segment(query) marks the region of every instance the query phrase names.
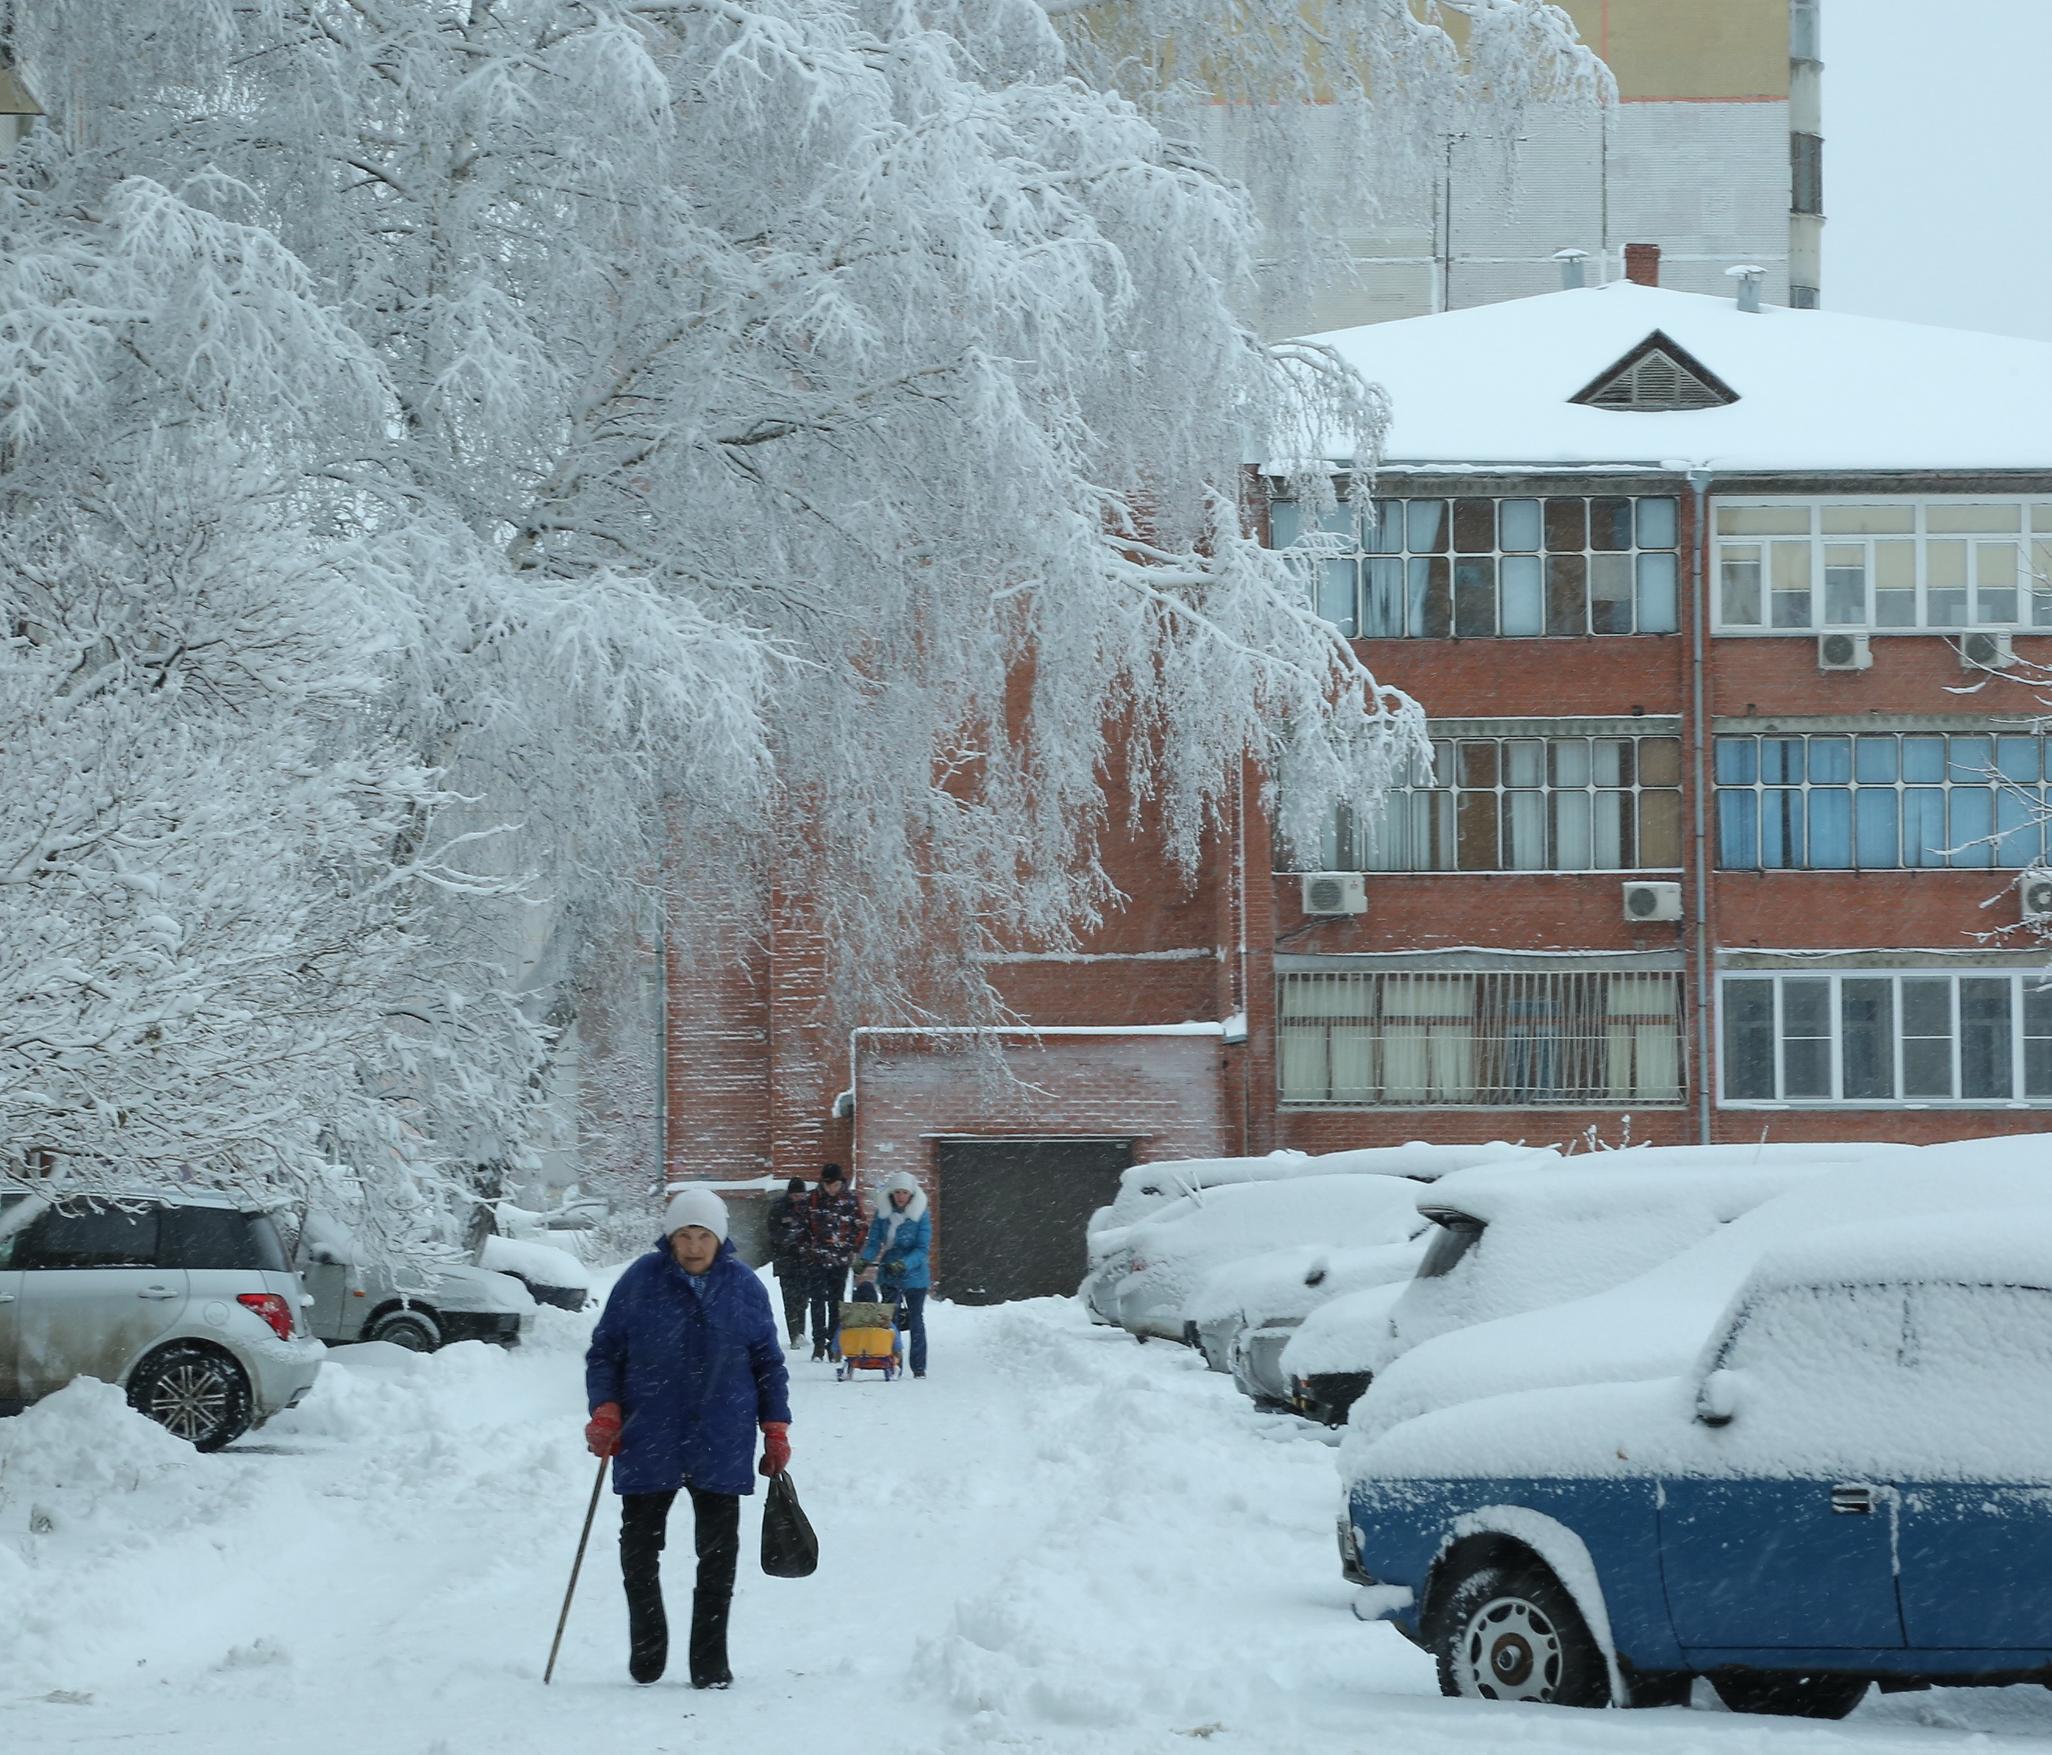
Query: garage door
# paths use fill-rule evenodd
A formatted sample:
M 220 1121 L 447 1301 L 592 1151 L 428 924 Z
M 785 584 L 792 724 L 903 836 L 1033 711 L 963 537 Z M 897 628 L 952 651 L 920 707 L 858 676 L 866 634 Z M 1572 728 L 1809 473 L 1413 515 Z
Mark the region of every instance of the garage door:
M 1057 1139 L 963 1139 L 938 1141 L 939 1277 L 944 1295 L 959 1302 L 984 1304 L 1037 1296 L 1071 1294 L 1079 1287 L 1086 1266 L 1085 1229 L 1090 1212 L 1116 1195 L 1119 1173 L 1134 1160 L 1131 1140 Z

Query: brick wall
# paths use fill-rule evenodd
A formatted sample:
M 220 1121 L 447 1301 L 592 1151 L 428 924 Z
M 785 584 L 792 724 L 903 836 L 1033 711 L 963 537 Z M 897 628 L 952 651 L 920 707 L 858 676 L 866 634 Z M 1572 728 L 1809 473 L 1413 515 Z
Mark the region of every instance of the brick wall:
M 944 1234 L 935 1148 L 936 1136 L 1061 1137 L 1132 1137 L 1135 1162 L 1234 1154 L 1238 1149 L 1237 1131 L 1224 1098 L 1227 1051 L 1217 1033 L 1048 1035 L 1033 1041 L 1017 1037 L 1003 1049 L 1001 1065 L 942 1037 L 863 1031 L 856 1036 L 855 1156 L 865 1183 L 895 1169 L 913 1173 L 927 1193 L 934 1213 L 937 1251 Z

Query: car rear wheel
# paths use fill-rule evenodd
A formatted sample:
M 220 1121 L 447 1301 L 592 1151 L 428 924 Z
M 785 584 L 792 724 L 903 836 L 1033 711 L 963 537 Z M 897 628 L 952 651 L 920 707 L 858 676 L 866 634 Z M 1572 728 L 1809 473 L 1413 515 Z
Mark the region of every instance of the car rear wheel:
M 1522 1565 L 1484 1565 L 1469 1572 L 1456 1583 L 1437 1614 L 1432 1641 L 1442 1693 L 1453 1697 L 1594 1707 L 1607 1704 L 1610 1692 L 1605 1660 L 1571 1598 L 1550 1571 L 1533 1561 Z
M 165 1348 L 144 1361 L 132 1375 L 127 1392 L 129 1405 L 204 1452 L 219 1450 L 244 1434 L 253 1422 L 252 1398 L 246 1378 L 235 1362 L 217 1349 L 197 1343 L 182 1343 Z
M 390 1312 L 376 1319 L 366 1333 L 365 1339 L 386 1341 L 411 1351 L 424 1353 L 436 1350 L 442 1342 L 441 1330 L 432 1318 L 422 1311 L 402 1309 Z
M 1830 1674 L 1752 1672 L 1713 1674 L 1710 1679 L 1719 1699 L 1734 1713 L 1783 1715 L 1817 1719 L 1841 1719 L 1851 1713 L 1868 1692 L 1869 1682 L 1864 1678 Z

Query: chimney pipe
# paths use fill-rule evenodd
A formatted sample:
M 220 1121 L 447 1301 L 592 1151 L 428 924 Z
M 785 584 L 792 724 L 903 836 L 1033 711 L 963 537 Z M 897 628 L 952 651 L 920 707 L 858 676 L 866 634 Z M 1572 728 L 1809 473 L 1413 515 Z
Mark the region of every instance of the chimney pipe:
M 1738 281 L 1737 306 L 1742 313 L 1758 313 L 1761 309 L 1761 285 L 1766 271 L 1762 266 L 1751 264 L 1733 265 L 1725 271 L 1727 276 Z
M 1585 283 L 1583 265 L 1587 257 L 1587 252 L 1570 246 L 1555 252 L 1553 258 L 1560 266 L 1562 290 L 1581 289 Z
M 1629 243 L 1624 246 L 1625 277 L 1628 281 L 1643 286 L 1656 287 L 1660 286 L 1660 246 L 1653 244 Z

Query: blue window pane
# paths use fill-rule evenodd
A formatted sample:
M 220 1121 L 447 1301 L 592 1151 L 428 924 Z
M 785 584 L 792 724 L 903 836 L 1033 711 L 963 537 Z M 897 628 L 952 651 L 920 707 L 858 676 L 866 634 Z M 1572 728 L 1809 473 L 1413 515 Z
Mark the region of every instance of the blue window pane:
M 1356 563 L 1351 559 L 1326 559 L 1321 572 L 1317 603 L 1318 614 L 1351 638 L 1357 631 L 1357 594 Z
M 1910 736 L 1902 739 L 1902 759 L 1903 777 L 1906 781 L 1934 783 L 1945 779 L 1945 739 L 1934 736 Z
M 1542 563 L 1538 556 L 1508 555 L 1501 561 L 1501 632 L 1507 636 L 1539 636 L 1545 632 Z M 1522 502 L 1505 502 L 1506 508 Z
M 1502 500 L 1499 507 L 1499 527 L 1500 547 L 1507 552 L 1536 553 L 1541 546 L 1541 508 L 1538 499 Z
M 1894 736 L 1872 735 L 1855 738 L 1855 780 L 1862 784 L 1892 784 L 1898 777 L 1898 742 Z
M 1951 772 L 1948 777 L 1956 782 L 1984 781 L 1993 765 L 1992 740 L 1985 736 L 1955 736 L 1949 739 Z
M 1368 559 L 1363 568 L 1365 588 L 1361 632 L 1368 638 L 1398 638 L 1404 635 L 1404 562 L 1398 557 L 1376 556 Z
M 1639 633 L 1670 633 L 1678 630 L 1677 557 L 1671 553 L 1642 553 L 1637 558 L 1637 612 Z
M 1761 794 L 1760 825 L 1760 865 L 1766 869 L 1802 869 L 1805 863 L 1803 853 L 1804 828 L 1803 795 L 1798 789 L 1765 791 Z
M 1844 869 L 1852 866 L 1852 794 L 1848 788 L 1812 788 L 1808 795 L 1809 866 L 1815 869 Z
M 1362 534 L 1356 522 L 1355 507 L 1351 501 L 1343 500 L 1319 519 L 1319 528 L 1325 532 L 1343 539 L 1348 547 L 1355 547 L 1355 539 Z
M 2003 779 L 2020 784 L 2033 784 L 2040 779 L 2040 745 L 2038 739 L 2031 737 L 2001 737 L 1996 744 L 1996 766 Z
M 1852 779 L 1850 739 L 1842 737 L 1819 737 L 1809 740 L 1809 778 L 1812 784 L 1844 785 Z
M 1365 540 L 1369 553 L 1398 554 L 1403 551 L 1405 528 L 1404 503 L 1399 500 L 1379 499 L 1374 502 L 1374 523 Z
M 1637 500 L 1637 539 L 1640 547 L 1653 549 L 1674 548 L 1677 543 L 1677 501 L 1674 497 L 1654 496 Z
M 1941 867 L 1947 864 L 1946 848 L 1949 844 L 1945 824 L 1945 794 L 1940 788 L 1909 787 L 1903 791 L 1903 865 L 1911 867 Z
M 1718 831 L 1718 864 L 1721 869 L 1742 870 L 1758 869 L 1758 794 L 1744 791 L 1725 791 L 1718 794 L 1716 800 Z
M 2041 817 L 2044 806 L 2039 798 L 2014 792 L 2005 792 L 1996 796 L 1997 826 L 2002 838 L 1997 854 L 1997 864 L 2009 868 L 2020 868 L 2037 862 L 2041 853 L 2043 838 Z
M 1757 780 L 1757 747 L 1755 739 L 1748 737 L 1720 737 L 1715 740 L 1715 778 L 1720 785 L 1751 785 Z
M 1763 738 L 1760 742 L 1760 779 L 1767 784 L 1800 784 L 1804 778 L 1804 744 L 1801 738 Z
M 1303 528 L 1301 509 L 1296 502 L 1274 502 L 1270 508 L 1270 545 L 1277 548 L 1287 547 L 1296 541 Z
M 1445 521 L 1446 501 L 1434 499 L 1418 499 L 1406 502 L 1406 526 L 1408 547 L 1412 554 L 1443 552 L 1445 545 Z
M 1961 867 L 1989 867 L 1994 861 L 1994 848 L 1990 841 L 1993 831 L 1993 791 L 1980 787 L 1956 787 L 1951 793 L 1950 835 L 1953 849 L 1951 864 Z
M 1861 869 L 1892 869 L 1900 865 L 1898 825 L 1898 796 L 1893 790 L 1861 789 L 1856 794 L 1856 862 Z

